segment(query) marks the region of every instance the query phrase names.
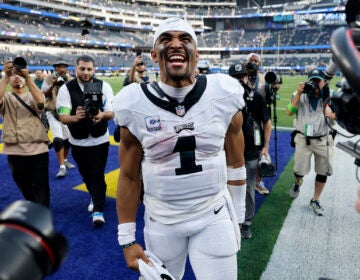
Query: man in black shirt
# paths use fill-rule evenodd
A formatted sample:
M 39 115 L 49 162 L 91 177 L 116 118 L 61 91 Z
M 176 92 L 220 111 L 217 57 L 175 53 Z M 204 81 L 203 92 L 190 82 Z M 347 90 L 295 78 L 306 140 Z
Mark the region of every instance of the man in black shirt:
M 240 64 L 236 64 L 229 67 L 229 75 L 237 79 L 244 88 L 245 89 L 244 98 L 246 106 L 243 111 L 243 131 L 245 143 L 245 149 L 244 153 L 247 173 L 247 183 L 246 206 L 245 222 L 241 225 L 241 232 L 242 238 L 248 239 L 252 237 L 250 227 L 255 214 L 255 189 L 257 173 L 257 169 L 259 157 L 264 156 L 269 160 L 269 145 L 271 133 L 271 121 L 266 104 L 265 98 L 259 93 L 248 86 L 248 74 L 245 65 Z

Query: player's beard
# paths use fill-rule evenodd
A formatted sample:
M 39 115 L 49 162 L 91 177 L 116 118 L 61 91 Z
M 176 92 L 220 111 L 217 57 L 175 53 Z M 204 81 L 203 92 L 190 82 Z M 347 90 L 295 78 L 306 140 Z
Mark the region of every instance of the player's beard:
M 89 82 L 92 82 L 93 81 L 93 77 L 92 76 L 88 77 L 90 78 L 86 80 L 84 79 L 83 79 L 79 74 L 78 79 L 82 84 Z
M 174 67 L 169 66 L 168 63 L 169 63 L 167 58 L 169 54 L 169 50 L 168 49 L 164 47 L 159 50 L 160 57 L 162 57 L 163 65 L 164 63 L 165 72 L 169 79 L 173 80 L 174 81 L 180 81 L 190 79 L 192 76 L 192 72 L 190 68 L 191 64 L 191 60 L 190 62 L 188 58 L 193 56 L 193 49 L 189 48 L 186 50 L 178 51 L 183 53 L 187 59 L 187 60 L 183 62 L 187 64 L 186 65 L 185 68 L 182 68 L 178 70 L 174 69 Z

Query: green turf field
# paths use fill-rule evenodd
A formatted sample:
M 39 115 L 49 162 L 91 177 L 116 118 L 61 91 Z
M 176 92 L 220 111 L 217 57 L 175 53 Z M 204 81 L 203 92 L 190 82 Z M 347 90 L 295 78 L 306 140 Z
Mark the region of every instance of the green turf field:
M 283 76 L 283 83 L 279 91 L 279 99 L 276 103 L 277 123 L 277 127 L 293 127 L 293 122 L 294 116 L 290 117 L 285 114 L 285 109 L 290 100 L 290 96 L 296 89 L 299 82 L 308 80 L 306 76 Z M 116 78 L 104 78 L 112 87 L 115 94 L 117 94 L 122 87 L 124 77 L 118 77 Z M 338 91 L 335 85 L 340 79 L 339 77 L 335 77 L 335 78 L 331 80 L 330 86 L 332 90 Z

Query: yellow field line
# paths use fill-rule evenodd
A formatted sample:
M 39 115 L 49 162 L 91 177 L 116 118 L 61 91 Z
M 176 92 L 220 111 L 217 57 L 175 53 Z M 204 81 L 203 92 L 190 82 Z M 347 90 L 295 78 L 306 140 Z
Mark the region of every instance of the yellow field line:
M 120 172 L 120 169 L 115 169 L 117 170 L 114 170 L 105 174 L 105 181 L 107 185 L 107 187 L 106 196 L 114 198 L 116 197 L 117 180 Z M 76 190 L 78 190 L 87 192 L 87 190 L 85 184 L 83 183 L 73 188 Z

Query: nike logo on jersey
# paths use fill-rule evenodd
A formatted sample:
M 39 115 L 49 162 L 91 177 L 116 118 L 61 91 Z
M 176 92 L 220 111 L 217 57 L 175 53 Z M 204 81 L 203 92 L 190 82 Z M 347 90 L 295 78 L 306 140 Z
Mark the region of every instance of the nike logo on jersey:
M 223 205 L 217 209 L 214 209 L 214 213 L 215 215 L 219 213 L 223 207 L 225 205 Z
M 174 126 L 175 132 L 177 133 L 181 132 L 181 131 L 186 129 L 189 130 L 194 130 L 194 122 L 190 122 L 190 123 Z

